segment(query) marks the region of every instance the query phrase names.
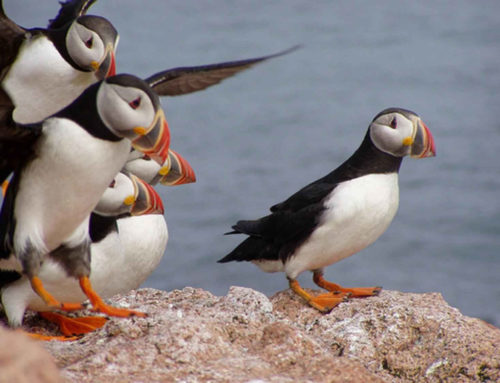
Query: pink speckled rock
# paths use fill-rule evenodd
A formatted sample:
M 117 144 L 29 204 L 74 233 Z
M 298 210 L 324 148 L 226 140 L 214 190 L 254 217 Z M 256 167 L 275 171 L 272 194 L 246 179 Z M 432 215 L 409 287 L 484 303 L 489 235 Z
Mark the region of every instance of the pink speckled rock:
M 135 308 L 150 313 L 148 318 L 113 319 L 102 329 L 74 342 L 49 342 L 44 345 L 55 358 L 63 376 L 70 382 L 165 382 L 170 381 L 205 382 L 467 382 L 500 381 L 500 330 L 478 319 L 466 317 L 446 304 L 439 293 L 411 294 L 384 290 L 380 296 L 351 300 L 338 306 L 330 314 L 324 315 L 305 305 L 301 299 L 289 291 L 280 292 L 271 298 L 248 288 L 232 287 L 227 296 L 217 297 L 203 290 L 190 288 L 168 292 L 151 289 L 141 289 L 113 299 L 114 304 Z

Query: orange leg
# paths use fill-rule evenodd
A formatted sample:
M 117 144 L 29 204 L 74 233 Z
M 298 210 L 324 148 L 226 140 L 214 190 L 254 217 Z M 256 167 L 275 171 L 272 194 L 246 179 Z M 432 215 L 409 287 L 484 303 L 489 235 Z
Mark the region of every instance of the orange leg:
M 297 294 L 303 298 L 311 306 L 324 313 L 327 313 L 340 303 L 347 301 L 350 294 L 344 293 L 332 293 L 322 294 L 315 297 L 306 292 L 300 285 L 297 280 L 293 279 L 289 279 L 289 285 L 292 290 Z
M 346 293 L 351 293 L 351 297 L 363 297 L 377 295 L 381 292 L 382 287 L 372 287 L 350 288 L 345 288 L 339 285 L 325 280 L 322 272 L 318 271 L 314 271 L 313 276 L 313 280 L 318 286 L 331 292 Z
M 53 340 L 62 341 L 72 341 L 80 339 L 82 337 L 76 336 L 60 336 L 44 335 L 35 333 L 31 333 L 23 331 L 24 330 L 19 330 L 19 332 L 24 334 L 35 340 L 49 341 Z
M 60 302 L 47 291 L 44 287 L 42 282 L 39 277 L 35 276 L 31 277 L 30 281 L 32 288 L 42 299 L 48 306 L 61 310 L 68 311 L 73 311 L 82 309 L 85 307 L 79 303 L 64 303 Z
M 98 329 L 102 327 L 106 324 L 107 320 L 105 317 L 93 316 L 71 318 L 63 315 L 52 312 L 39 312 L 40 316 L 45 319 L 54 323 L 58 324 L 60 330 L 63 334 L 67 336 L 80 335 L 88 333 Z
M 107 305 L 92 287 L 90 281 L 88 277 L 79 277 L 80 285 L 82 290 L 89 299 L 93 307 L 92 311 L 103 313 L 110 316 L 121 317 L 126 317 L 135 316 L 146 317 L 147 314 L 139 311 L 117 308 Z
M 6 194 L 9 183 L 9 182 L 10 181 L 7 180 L 3 181 L 3 182 L 1 186 L 2 192 L 2 196 L 6 196 L 4 195 Z

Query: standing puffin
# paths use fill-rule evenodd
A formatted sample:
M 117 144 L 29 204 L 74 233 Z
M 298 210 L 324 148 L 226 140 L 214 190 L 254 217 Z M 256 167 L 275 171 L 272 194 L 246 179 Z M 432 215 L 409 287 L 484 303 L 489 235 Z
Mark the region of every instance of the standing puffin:
M 352 255 L 373 243 L 387 228 L 395 216 L 399 201 L 398 173 L 403 157 L 407 155 L 416 158 L 435 156 L 434 140 L 428 128 L 414 112 L 398 108 L 390 108 L 382 111 L 373 119 L 361 144 L 354 154 L 336 169 L 322 178 L 309 184 L 284 201 L 271 207 L 271 214 L 256 220 L 238 221 L 229 234 L 247 234 L 248 238 L 218 262 L 241 261 L 250 261 L 266 272 L 285 272 L 291 289 L 305 300 L 308 304 L 322 312 L 327 312 L 350 296 L 354 297 L 375 295 L 379 293 L 381 287 L 357 288 L 345 288 L 323 279 L 323 268 Z M 295 278 L 306 269 L 312 271 L 314 283 L 330 292 L 315 297 L 303 290 Z
M 108 307 L 92 288 L 89 280 L 90 266 L 90 241 L 88 229 L 90 214 L 108 186 L 127 160 L 131 146 L 147 154 L 160 164 L 167 158 L 170 134 L 158 97 L 144 81 L 132 75 L 121 74 L 92 85 L 67 107 L 39 123 L 24 125 L 12 122 L 13 103 L 8 104 L 6 92 L 0 93 L 0 151 L 4 154 L 0 159 L 0 183 L 13 171 L 12 181 L 7 190 L 0 214 L 0 258 L 3 265 L 10 262 L 16 264 L 29 279 L 33 289 L 50 306 L 65 309 L 81 308 L 81 305 L 66 305 L 57 301 L 44 287 L 38 275 L 41 265 L 47 257 L 57 261 L 64 269 L 68 275 L 79 280 L 82 289 L 93 305 L 94 310 L 118 316 L 127 316 L 136 312 Z
M 163 217 L 164 210 L 161 198 L 150 185 L 133 175 L 120 172 L 116 176 L 99 201 L 90 218 L 89 228 L 91 241 L 91 269 L 90 280 L 93 287 L 101 297 L 106 298 L 135 289 L 147 278 L 157 265 L 164 252 L 168 238 L 167 226 Z M 1 301 L 11 327 L 20 327 L 26 308 L 41 312 L 50 311 L 54 307 L 49 307 L 33 290 L 27 277 L 14 270 L 0 270 Z M 52 292 L 58 301 L 84 302 L 87 298 L 73 278 L 69 277 L 61 265 L 49 257 L 41 266 L 39 276 L 47 290 Z M 42 313 L 44 318 L 58 322 L 63 333 L 68 336 L 85 333 L 105 324 L 105 317 L 89 317 L 71 318 L 53 313 Z
M 19 26 L 7 17 L 0 1 L 0 80 L 3 88 L 8 94 L 16 107 L 14 111 L 14 120 L 19 123 L 30 123 L 39 121 L 58 111 L 70 103 L 91 84 L 115 74 L 115 58 L 114 53 L 118 40 L 118 32 L 106 18 L 84 14 L 95 0 L 77 1 L 73 0 L 62 4 L 61 10 L 55 19 L 50 22 L 48 28 L 36 28 L 26 29 Z

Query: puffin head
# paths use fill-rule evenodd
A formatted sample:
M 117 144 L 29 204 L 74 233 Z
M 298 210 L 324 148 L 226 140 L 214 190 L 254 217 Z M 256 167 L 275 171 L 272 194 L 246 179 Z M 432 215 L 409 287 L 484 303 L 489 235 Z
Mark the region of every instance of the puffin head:
M 108 78 L 100 83 L 98 87 L 96 100 L 98 113 L 105 126 L 118 137 L 127 138 L 132 142 L 133 148 L 147 155 L 161 165 L 167 160 L 170 141 L 170 135 L 168 125 L 158 97 L 145 81 L 135 76 L 126 74 L 121 74 Z
M 95 213 L 104 216 L 117 216 L 125 214 L 129 214 L 134 216 L 148 214 L 164 214 L 164 209 L 161 198 L 151 186 L 139 178 L 131 174 L 119 172 L 104 193 L 94 210 Z
M 194 171 L 188 162 L 179 154 L 171 149 L 169 149 L 167 158 L 163 164 L 159 164 L 153 161 L 146 155 L 132 149 L 127 162 L 123 169 L 137 176 L 154 186 L 159 182 L 164 185 L 172 186 L 196 182 L 196 177 Z
M 429 130 L 426 125 L 416 113 L 405 109 L 397 108 L 388 108 L 379 113 L 373 120 L 369 127 L 369 135 L 371 140 L 376 147 L 383 152 L 398 157 L 410 156 L 416 158 L 432 157 L 436 155 L 434 140 Z
M 115 51 L 119 37 L 117 32 L 113 25 L 106 19 L 102 17 L 89 15 L 83 15 L 74 20 L 69 27 L 65 39 L 65 43 L 68 54 L 76 67 L 81 70 L 95 72 L 96 77 L 101 80 L 106 77 L 116 75 Z

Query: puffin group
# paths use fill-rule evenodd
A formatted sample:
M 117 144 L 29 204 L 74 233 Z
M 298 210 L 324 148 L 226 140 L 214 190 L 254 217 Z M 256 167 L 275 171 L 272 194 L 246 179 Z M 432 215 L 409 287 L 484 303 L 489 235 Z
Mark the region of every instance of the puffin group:
M 202 90 L 258 63 L 286 53 L 290 50 L 267 56 L 236 61 L 163 70 L 144 79 L 130 74 L 116 74 L 116 49 L 119 34 L 108 19 L 86 14 L 95 0 L 70 0 L 60 4 L 59 12 L 46 28 L 23 28 L 8 18 L 0 1 L 0 181 L 4 195 L 0 215 L 0 283 L 2 308 L 11 327 L 21 327 L 26 309 L 34 310 L 47 319 L 58 323 L 63 337 L 46 337 L 41 334 L 29 334 L 40 339 L 72 339 L 102 326 L 107 319 L 101 316 L 75 317 L 64 313 L 87 308 L 106 315 L 119 317 L 146 316 L 143 312 L 110 306 L 103 299 L 138 287 L 156 267 L 164 254 L 168 239 L 168 233 L 162 201 L 153 186 L 157 184 L 172 186 L 195 182 L 195 174 L 188 162 L 170 147 L 170 131 L 158 97 L 182 95 Z
M 46 28 L 23 28 L 7 17 L 0 0 L 0 181 L 4 195 L 0 215 L 0 284 L 1 304 L 10 327 L 21 327 L 27 309 L 38 312 L 42 317 L 59 325 L 62 336 L 29 335 L 42 339 L 71 340 L 104 325 L 108 317 L 147 316 L 141 311 L 110 306 L 103 299 L 138 288 L 157 266 L 167 247 L 168 233 L 162 200 L 155 190 L 156 185 L 174 186 L 195 182 L 195 174 L 188 162 L 170 147 L 170 131 L 158 97 L 181 95 L 203 90 L 258 63 L 291 52 L 296 47 L 268 56 L 214 64 L 166 69 L 143 79 L 130 74 L 116 74 L 118 33 L 109 20 L 86 13 L 96 0 L 70 0 L 61 3 L 59 11 Z M 380 287 L 346 288 L 323 279 L 323 268 L 355 253 L 371 244 L 387 229 L 398 208 L 398 174 L 403 156 L 421 158 L 435 156 L 434 140 L 427 126 L 414 112 L 399 108 L 390 108 L 379 113 L 370 124 L 361 145 L 352 156 L 331 173 L 301 189 L 286 200 L 271 207 L 271 213 L 259 219 L 238 221 L 227 234 L 244 234 L 249 237 L 218 262 L 250 261 L 266 272 L 285 271 L 290 288 L 314 308 L 324 313 L 352 297 L 376 295 Z M 303 289 L 295 278 L 305 270 L 311 270 L 316 284 L 329 292 L 315 296 Z M 86 309 L 106 315 L 75 316 L 67 313 Z

